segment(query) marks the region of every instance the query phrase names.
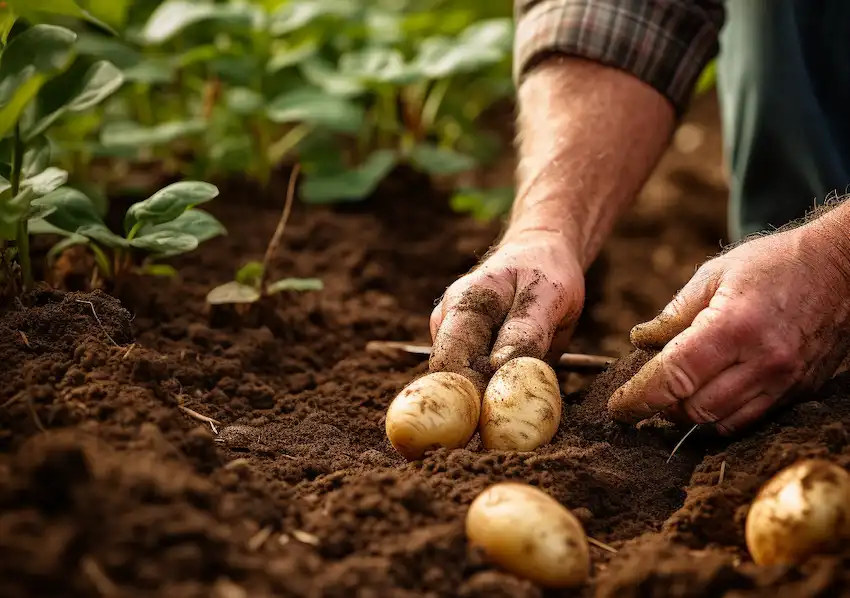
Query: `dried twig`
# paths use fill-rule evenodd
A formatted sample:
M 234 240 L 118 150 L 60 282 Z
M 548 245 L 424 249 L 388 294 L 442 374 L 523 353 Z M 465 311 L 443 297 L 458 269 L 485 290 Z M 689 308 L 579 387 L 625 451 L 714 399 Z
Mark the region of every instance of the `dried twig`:
M 22 341 L 26 347 L 30 349 L 32 348 L 25 332 L 20 330 L 18 332 L 21 337 Z
M 285 228 L 289 218 L 294 200 L 295 190 L 295 186 L 300 169 L 300 164 L 296 164 L 293 169 L 290 176 L 285 202 L 282 214 L 275 231 L 267 247 L 263 260 L 263 269 L 260 284 L 260 293 L 264 296 L 267 284 L 270 277 L 271 263 L 273 257 L 278 250 L 282 239 Z
M 719 477 L 718 481 L 718 485 L 722 484 L 725 478 L 725 475 L 727 463 L 725 459 L 721 462 Z
M 558 365 L 566 368 L 575 369 L 584 369 L 603 370 L 616 360 L 612 357 L 595 355 L 571 353 L 563 353 L 558 360 Z M 383 352 L 389 350 L 397 350 L 412 354 L 425 355 L 430 355 L 432 350 L 431 346 L 393 341 L 369 341 L 366 346 L 366 350 L 372 352 Z
M 617 549 L 616 549 L 611 546 L 593 538 L 589 537 L 587 539 L 588 543 L 599 548 L 614 554 L 618 553 Z
M 294 530 L 290 533 L 294 538 L 300 542 L 310 545 L 314 546 L 318 546 L 320 542 L 319 538 L 313 534 L 300 530 Z
M 22 391 L 14 395 L 6 401 L 1 405 L 0 404 L 0 409 L 4 409 L 10 406 L 14 403 L 19 400 L 24 396 L 24 392 Z
M 193 410 L 182 405 L 178 405 L 178 407 L 190 416 L 197 420 L 211 425 L 216 424 L 221 425 L 219 421 L 209 417 L 203 415 Z
M 672 451 L 670 455 L 667 460 L 667 464 L 671 461 L 673 457 L 684 442 L 699 426 L 699 424 L 696 424 L 689 430 L 677 444 Z
M 89 556 L 85 556 L 80 560 L 80 565 L 83 572 L 101 596 L 107 597 L 117 596 L 119 592 L 118 587 L 112 582 L 93 558 Z
M 136 343 L 133 343 L 127 350 L 124 354 L 122 358 L 123 359 L 127 359 L 130 354 L 136 346 Z
M 272 526 L 266 526 L 254 535 L 248 542 L 248 549 L 253 552 L 259 550 L 263 546 L 270 536 L 272 532 Z
M 47 432 L 46 428 L 41 421 L 37 413 L 31 397 L 27 396 L 26 401 L 27 404 L 37 428 L 42 432 Z
M 240 469 L 250 466 L 250 461 L 245 458 L 237 458 L 225 464 L 223 467 L 226 470 L 231 470 Z
M 110 336 L 105 326 L 104 326 L 97 313 L 93 302 L 86 300 L 81 300 L 77 299 L 76 302 L 81 303 L 88 304 L 96 320 L 107 337 L 115 346 L 119 346 L 117 342 Z

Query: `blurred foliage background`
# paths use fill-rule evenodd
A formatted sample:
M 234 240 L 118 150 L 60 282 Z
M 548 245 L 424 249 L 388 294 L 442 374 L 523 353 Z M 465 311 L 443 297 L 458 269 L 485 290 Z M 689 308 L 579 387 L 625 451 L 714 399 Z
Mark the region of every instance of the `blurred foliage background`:
M 60 24 L 77 32 L 75 52 L 82 62 L 107 61 L 122 73 L 121 89 L 95 107 L 58 123 L 49 133 L 57 163 L 94 194 L 100 177 L 91 176 L 91 164 L 108 160 L 114 180 L 119 182 L 131 164 L 156 162 L 170 174 L 204 180 L 230 175 L 243 176 L 263 187 L 269 184 L 274 169 L 299 161 L 304 173 L 301 200 L 315 203 L 356 201 L 368 196 L 396 165 L 403 164 L 445 180 L 492 162 L 505 148 L 497 135 L 479 122 L 484 111 L 513 95 L 510 73 L 513 28 L 511 0 L 265 0 L 249 1 L 119 0 L 23 0 L 10 6 L 26 19 Z M 509 190 L 457 188 L 456 206 L 484 217 L 501 210 Z

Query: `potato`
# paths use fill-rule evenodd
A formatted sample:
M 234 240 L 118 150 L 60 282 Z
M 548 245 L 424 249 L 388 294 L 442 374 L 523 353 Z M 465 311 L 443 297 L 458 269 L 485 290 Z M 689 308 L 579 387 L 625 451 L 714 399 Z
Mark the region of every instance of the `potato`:
M 393 447 L 409 461 L 421 458 L 428 449 L 437 447 L 456 448 L 465 447 L 475 432 L 480 413 L 480 396 L 473 383 L 460 374 L 447 372 L 435 372 L 416 379 L 405 387 L 390 404 L 386 417 L 386 433 Z
M 492 485 L 475 498 L 468 510 L 465 527 L 470 544 L 481 548 L 489 560 L 509 572 L 548 588 L 560 588 L 581 586 L 590 574 L 590 557 L 587 539 L 581 523 L 569 510 L 543 491 L 525 484 L 509 482 Z
M 542 360 L 529 357 L 519 357 L 509 361 L 499 369 L 491 379 L 484 393 L 479 430 L 483 447 L 487 449 L 530 451 L 550 442 L 557 431 L 560 421 L 562 404 L 559 384 L 554 370 Z
M 746 519 L 745 532 L 746 543 L 755 563 L 761 565 L 798 564 L 813 554 L 831 550 L 844 540 L 850 539 L 850 472 L 826 460 L 810 459 L 800 461 L 780 471 L 762 487 L 753 502 Z

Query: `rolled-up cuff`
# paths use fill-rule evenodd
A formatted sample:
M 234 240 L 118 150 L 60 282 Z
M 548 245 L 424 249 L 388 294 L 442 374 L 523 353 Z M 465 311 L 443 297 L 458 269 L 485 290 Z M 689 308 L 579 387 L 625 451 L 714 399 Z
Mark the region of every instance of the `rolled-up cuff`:
M 629 72 L 661 93 L 672 103 L 678 116 L 682 116 L 688 105 L 696 82 L 704 68 L 719 50 L 718 37 L 724 18 L 723 0 L 547 0 L 516 0 L 516 30 L 514 46 L 514 77 L 517 84 L 539 63 L 552 55 L 569 55 L 591 60 Z

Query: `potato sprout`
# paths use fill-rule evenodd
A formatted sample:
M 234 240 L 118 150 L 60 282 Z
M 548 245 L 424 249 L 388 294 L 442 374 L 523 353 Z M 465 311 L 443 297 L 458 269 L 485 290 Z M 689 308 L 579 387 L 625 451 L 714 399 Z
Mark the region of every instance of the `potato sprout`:
M 812 459 L 798 462 L 780 471 L 760 489 L 748 513 L 745 529 L 746 543 L 755 563 L 760 565 L 797 564 L 814 554 L 830 550 L 843 540 L 850 538 L 850 473 L 839 466 L 824 460 Z
M 479 429 L 483 446 L 488 449 L 530 451 L 550 442 L 557 431 L 560 421 L 562 403 L 559 384 L 554 370 L 542 360 L 529 357 L 520 357 L 509 361 L 496 372 L 487 387 L 483 400 Z
M 472 501 L 466 519 L 466 534 L 471 544 L 481 548 L 489 560 L 507 571 L 546 587 L 555 588 L 574 587 L 585 583 L 590 571 L 590 558 L 587 538 L 580 522 L 569 510 L 543 491 L 525 484 L 505 482 L 489 487 Z
M 460 374 L 448 372 L 435 372 L 419 378 L 406 386 L 390 404 L 386 418 L 386 433 L 393 447 L 408 460 L 420 459 L 428 449 L 438 447 L 457 448 L 465 447 L 475 432 L 480 413 L 480 396 L 472 382 Z

